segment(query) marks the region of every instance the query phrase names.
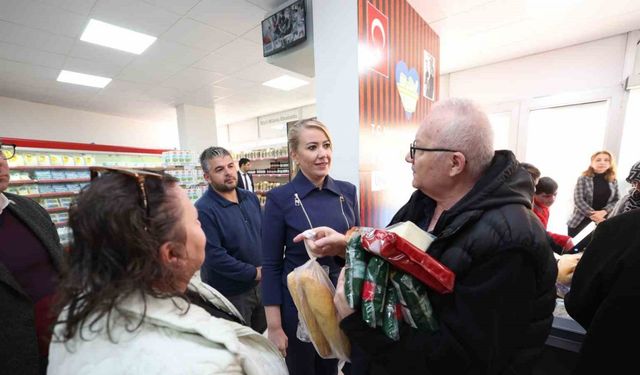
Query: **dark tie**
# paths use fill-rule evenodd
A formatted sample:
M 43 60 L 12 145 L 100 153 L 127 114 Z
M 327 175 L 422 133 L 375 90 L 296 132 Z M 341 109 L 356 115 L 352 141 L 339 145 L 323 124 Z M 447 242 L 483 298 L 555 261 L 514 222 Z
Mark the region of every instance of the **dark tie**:
M 245 172 L 243 175 L 244 186 L 246 190 L 250 190 L 248 182 L 249 179 L 247 174 Z

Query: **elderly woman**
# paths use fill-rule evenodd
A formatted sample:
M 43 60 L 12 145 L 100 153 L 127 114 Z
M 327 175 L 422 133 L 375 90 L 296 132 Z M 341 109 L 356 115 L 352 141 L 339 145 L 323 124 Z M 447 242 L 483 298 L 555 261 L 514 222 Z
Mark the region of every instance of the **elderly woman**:
M 139 171 L 110 169 L 105 171 L 80 194 L 76 204 L 70 211 L 70 225 L 74 234 L 74 242 L 69 255 L 69 270 L 62 282 L 60 294 L 62 310 L 55 325 L 53 342 L 50 351 L 49 374 L 286 374 L 285 362 L 275 347 L 264 337 L 245 325 L 239 313 L 227 299 L 194 275 L 203 262 L 205 240 L 195 208 L 171 176 Z
M 297 339 L 298 313 L 287 287 L 286 277 L 292 270 L 308 261 L 309 257 L 303 243 L 294 243 L 293 238 L 300 233 L 317 226 L 326 226 L 343 233 L 352 226 L 359 225 L 359 213 L 355 186 L 349 182 L 332 179 L 329 175 L 333 148 L 329 132 L 324 124 L 316 120 L 302 120 L 293 125 L 288 131 L 288 140 L 291 156 L 300 169 L 291 182 L 269 191 L 265 205 L 262 236 L 263 250 L 262 288 L 268 328 L 268 337 L 285 355 L 290 375 L 334 375 L 338 373 L 337 360 L 320 358 L 311 343 Z M 336 282 L 343 262 L 333 257 L 325 257 L 318 260 L 329 272 L 331 279 Z M 351 369 L 347 365 L 342 371 L 347 375 Z
M 611 213 L 610 217 L 633 210 L 640 208 L 640 161 L 637 161 L 631 168 L 628 176 L 625 180 L 631 185 L 631 189 L 629 191 L 624 197 L 620 199 Z
M 616 171 L 614 159 L 610 152 L 606 151 L 598 151 L 591 156 L 591 162 L 589 166 L 578 179 L 574 191 L 574 210 L 567 223 L 569 236 L 574 237 L 592 221 L 598 224 L 606 219 L 607 215 L 612 211 L 619 198 L 618 185 L 616 179 Z

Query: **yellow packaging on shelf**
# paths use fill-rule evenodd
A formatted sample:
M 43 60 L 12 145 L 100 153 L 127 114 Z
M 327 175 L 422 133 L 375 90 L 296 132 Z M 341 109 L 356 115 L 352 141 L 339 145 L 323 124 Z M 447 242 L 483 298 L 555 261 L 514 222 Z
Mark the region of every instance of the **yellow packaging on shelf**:
M 27 185 L 22 185 L 17 188 L 17 194 L 20 195 L 28 195 L 29 193 L 29 191 Z
M 55 154 L 50 154 L 49 157 L 51 166 L 62 166 L 62 159 L 61 155 Z
M 23 156 L 25 166 L 37 166 L 37 158 L 35 154 L 29 153 L 25 153 Z
M 38 154 L 37 157 L 37 165 L 40 166 L 49 166 L 50 164 L 50 160 L 48 155 L 46 154 Z
M 62 164 L 65 166 L 75 166 L 75 163 L 74 158 L 70 155 L 62 155 Z
M 39 194 L 39 190 L 38 185 L 34 185 L 36 184 L 32 185 L 26 185 L 28 190 L 28 194 Z
M 92 155 L 84 155 L 84 165 L 88 166 L 92 166 L 96 164 L 96 160 L 94 156 Z
M 25 164 L 25 162 L 22 154 L 16 153 L 13 158 L 7 160 L 10 167 L 24 166 Z
M 79 166 L 84 166 L 85 164 L 85 160 L 82 155 L 76 155 L 73 157 L 74 161 L 74 165 Z

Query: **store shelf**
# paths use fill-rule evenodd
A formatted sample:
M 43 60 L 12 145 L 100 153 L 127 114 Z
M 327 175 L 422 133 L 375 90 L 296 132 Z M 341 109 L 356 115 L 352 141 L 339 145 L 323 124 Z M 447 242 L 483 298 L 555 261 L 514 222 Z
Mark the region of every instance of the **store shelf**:
M 274 157 L 256 158 L 250 159 L 252 162 L 255 161 L 271 160 L 274 161 L 288 161 L 289 157 L 287 156 L 282 156 L 280 157 Z
M 12 170 L 25 170 L 29 171 L 34 170 L 87 170 L 91 167 L 89 166 L 10 166 L 11 171 Z
M 58 227 L 64 227 L 68 226 L 68 221 L 64 221 L 66 222 L 55 223 L 55 226 Z
M 70 209 L 67 207 L 56 207 L 54 208 L 45 208 L 48 213 L 57 213 L 66 212 Z
M 21 195 L 25 197 L 34 199 L 35 198 L 50 198 L 59 197 L 74 196 L 79 194 L 79 192 L 75 191 L 71 191 L 67 192 L 59 192 L 47 193 L 35 194 Z
M 17 185 L 32 184 L 37 183 L 37 180 L 16 180 L 14 181 L 9 181 L 9 185 Z
M 40 184 L 63 183 L 79 183 L 90 182 L 90 179 L 86 178 L 80 179 L 55 179 L 33 180 L 26 180 L 10 181 L 9 184 L 12 185 L 36 184 Z
M 275 174 L 252 174 L 252 177 L 256 178 L 257 177 L 268 177 L 266 178 L 273 177 L 277 177 L 288 178 L 290 174 L 286 173 L 277 173 Z

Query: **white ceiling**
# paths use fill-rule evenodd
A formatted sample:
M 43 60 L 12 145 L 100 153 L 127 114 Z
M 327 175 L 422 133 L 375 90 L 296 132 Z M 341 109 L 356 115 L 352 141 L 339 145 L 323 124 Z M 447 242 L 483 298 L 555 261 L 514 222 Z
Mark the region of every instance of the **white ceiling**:
M 176 122 L 175 105 L 184 104 L 215 108 L 217 123 L 223 124 L 315 102 L 313 84 L 287 92 L 261 86 L 262 82 L 277 77 L 287 71 L 264 62 L 261 50 L 260 22 L 266 13 L 286 0 L 0 0 L 0 95 L 9 97 L 115 115 L 151 122 Z M 441 72 L 445 73 L 549 50 L 640 29 L 640 0 L 408 0 L 441 37 Z M 140 56 L 82 42 L 78 39 L 90 17 L 158 37 L 158 41 Z M 56 82 L 56 77 L 61 69 L 110 77 L 114 79 L 104 90 Z

